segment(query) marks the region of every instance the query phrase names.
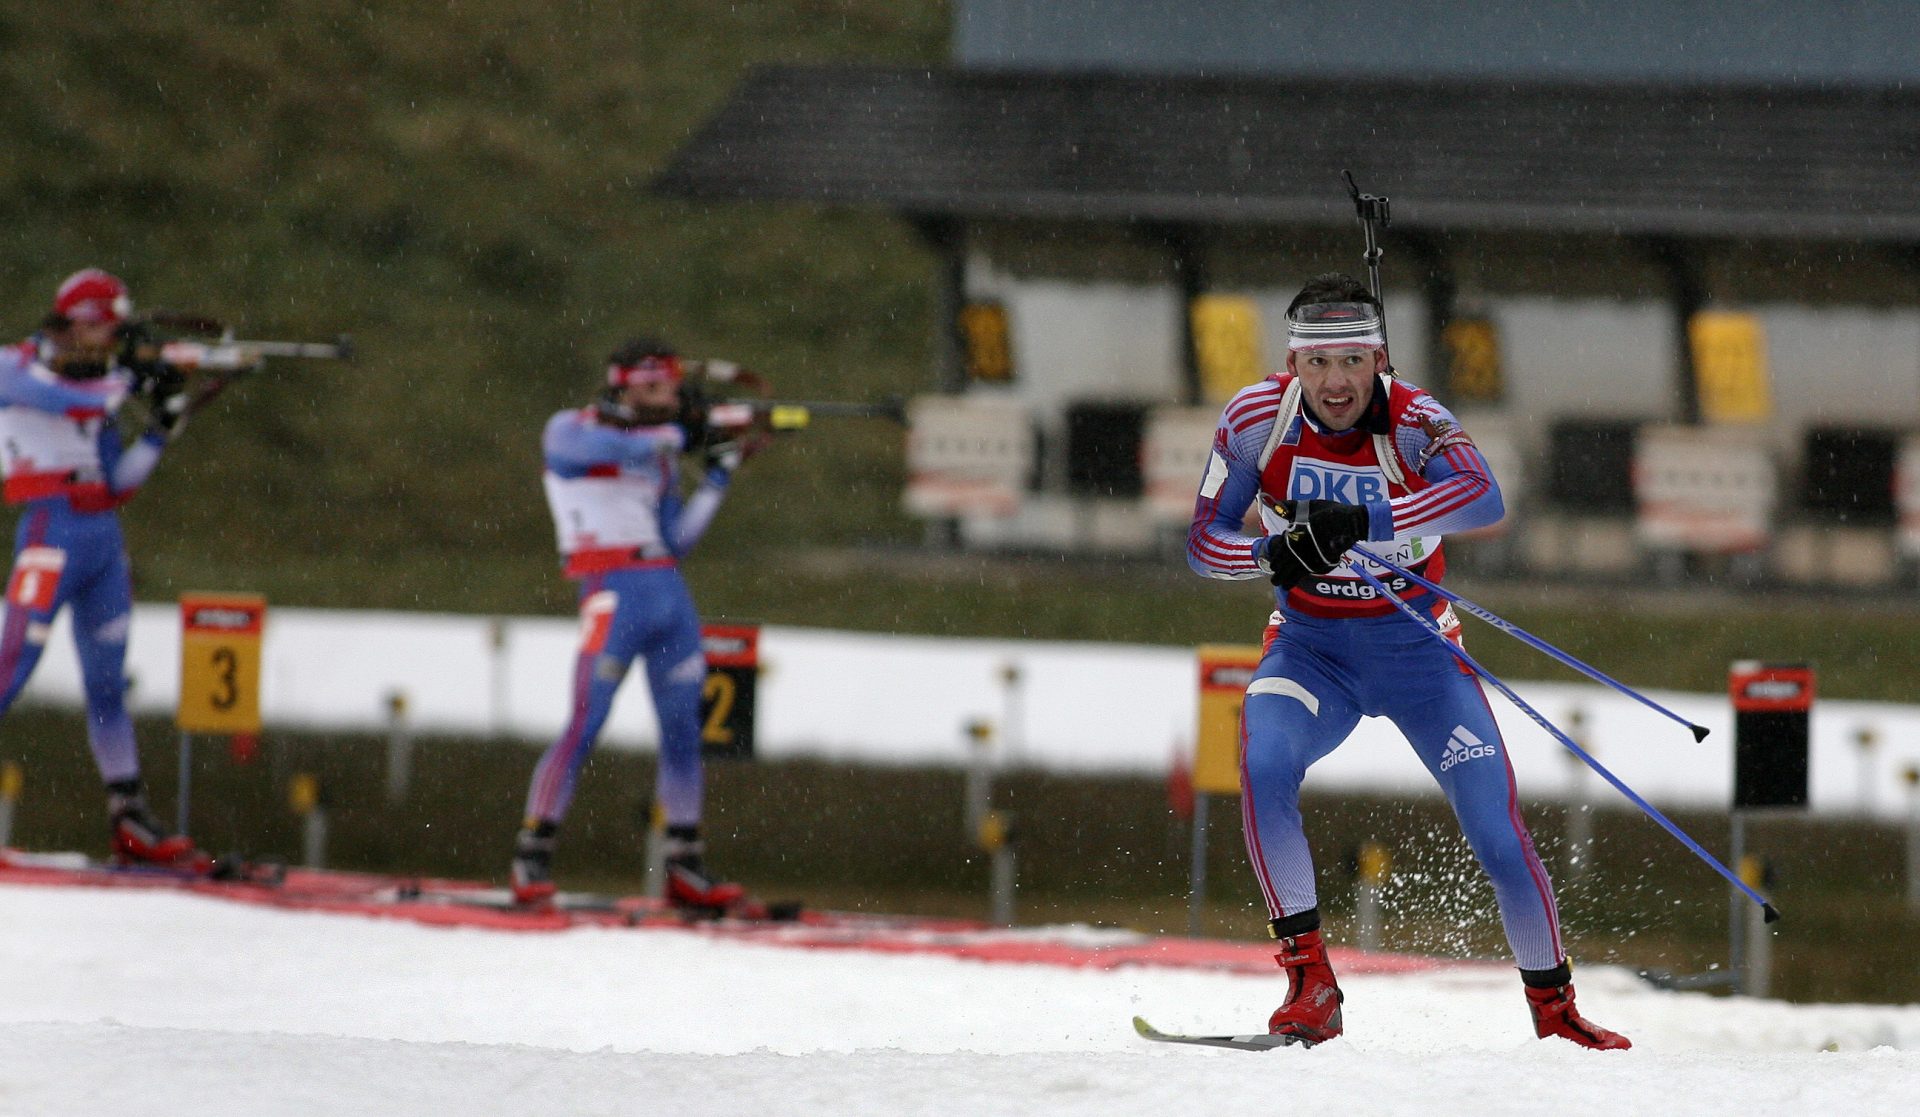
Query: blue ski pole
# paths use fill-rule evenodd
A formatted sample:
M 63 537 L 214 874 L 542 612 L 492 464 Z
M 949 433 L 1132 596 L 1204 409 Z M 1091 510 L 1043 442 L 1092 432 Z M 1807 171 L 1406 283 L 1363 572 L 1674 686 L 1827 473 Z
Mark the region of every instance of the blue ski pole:
M 1461 647 L 1447 638 L 1434 621 L 1388 590 L 1373 573 L 1360 564 L 1349 562 L 1349 566 L 1379 594 L 1443 644 L 1449 651 L 1478 676 L 1493 686 L 1532 720 L 1585 763 L 1645 813 L 1762 908 L 1765 923 L 1772 923 L 1781 918 L 1776 908 L 1724 864 L 1715 858 L 1663 814 L 1635 792 L 1557 727 L 1518 696 L 1504 683 L 1484 668 Z
M 1533 648 L 1598 682 L 1602 683 L 1688 728 L 1698 743 L 1708 735 L 1709 729 L 1689 720 L 1571 655 L 1544 641 L 1458 594 L 1361 546 L 1355 546 L 1353 552 L 1435 594 Z

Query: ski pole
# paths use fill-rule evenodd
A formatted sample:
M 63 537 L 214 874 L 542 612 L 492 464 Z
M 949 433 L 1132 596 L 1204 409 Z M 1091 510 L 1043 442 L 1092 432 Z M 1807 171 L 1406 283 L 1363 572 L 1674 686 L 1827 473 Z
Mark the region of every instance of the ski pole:
M 1361 565 L 1348 563 L 1351 568 L 1378 593 L 1444 645 L 1457 658 L 1478 676 L 1492 685 L 1525 714 L 1710 866 L 1761 907 L 1765 923 L 1772 923 L 1780 918 L 1778 911 L 1761 895 L 1583 749 L 1566 734 L 1518 696 L 1512 689 L 1483 667 L 1461 647 L 1447 638 L 1434 621 L 1388 590 L 1374 574 Z
M 1689 729 L 1698 743 L 1710 733 L 1707 728 L 1691 721 L 1602 672 L 1452 591 L 1361 546 L 1354 546 L 1353 552 L 1435 594 L 1538 651 L 1642 704 Z

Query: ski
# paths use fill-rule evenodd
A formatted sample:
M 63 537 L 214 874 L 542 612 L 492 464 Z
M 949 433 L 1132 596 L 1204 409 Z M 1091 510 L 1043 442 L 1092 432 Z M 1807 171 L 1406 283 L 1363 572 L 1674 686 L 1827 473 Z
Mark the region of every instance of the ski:
M 194 859 L 170 863 L 127 862 L 96 859 L 80 853 L 32 853 L 6 848 L 0 852 L 0 867 L 49 870 L 99 876 L 103 878 L 138 879 L 142 878 L 181 883 L 219 882 L 278 887 L 285 879 L 285 865 L 275 861 L 255 860 L 236 855 L 214 857 L 201 854 Z
M 205 869 L 205 879 L 219 882 L 242 883 L 278 888 L 284 884 L 286 876 L 286 867 L 284 863 L 272 860 L 257 860 L 235 856 L 215 857 Z
M 399 903 L 448 904 L 480 908 L 512 915 L 550 917 L 556 914 L 578 916 L 597 923 L 623 923 L 630 926 L 666 923 L 744 925 L 802 922 L 804 917 L 804 906 L 795 900 L 770 904 L 750 900 L 725 908 L 677 908 L 660 900 L 595 893 L 562 891 L 543 901 L 523 903 L 515 899 L 509 890 L 502 888 L 439 889 L 417 886 L 394 889 L 392 900 Z
M 1142 1017 L 1136 1016 L 1132 1019 L 1135 1030 L 1143 1039 L 1158 1042 L 1212 1046 L 1251 1051 L 1263 1051 L 1285 1046 L 1297 1045 L 1309 1047 L 1313 1045 L 1295 1036 L 1276 1034 L 1223 1035 L 1201 1035 L 1166 1033 L 1155 1028 Z
M 89 867 L 89 871 L 126 878 L 148 878 L 192 884 L 199 883 L 237 884 L 276 888 L 284 884 L 285 866 L 275 862 L 261 862 L 229 857 L 177 864 L 101 862 Z
M 476 888 L 452 890 L 441 890 L 414 887 L 395 890 L 392 899 L 397 903 L 452 904 L 522 914 L 547 914 L 555 912 L 570 912 L 612 914 L 620 912 L 615 898 L 585 894 L 561 893 L 542 901 L 523 903 L 515 899 L 510 890 L 503 888 Z

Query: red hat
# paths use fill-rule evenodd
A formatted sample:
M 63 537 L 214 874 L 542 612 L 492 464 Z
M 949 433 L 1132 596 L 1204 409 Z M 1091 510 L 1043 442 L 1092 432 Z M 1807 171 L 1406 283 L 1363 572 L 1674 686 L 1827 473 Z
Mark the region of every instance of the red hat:
M 119 323 L 131 313 L 132 306 L 126 285 L 118 278 L 97 268 L 86 268 L 69 277 L 58 287 L 54 307 L 55 313 L 74 321 Z

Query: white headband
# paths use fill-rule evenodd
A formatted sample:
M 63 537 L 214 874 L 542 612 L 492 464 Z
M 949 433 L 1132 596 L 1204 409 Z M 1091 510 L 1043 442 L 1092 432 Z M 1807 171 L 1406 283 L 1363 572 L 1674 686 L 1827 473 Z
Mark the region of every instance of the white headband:
M 1382 347 L 1386 344 L 1384 336 L 1376 330 L 1365 334 L 1336 337 L 1304 337 L 1290 334 L 1288 345 L 1289 351 L 1358 347 Z
M 1359 302 L 1310 303 L 1295 308 L 1288 317 L 1289 351 L 1346 347 L 1380 347 L 1385 345 L 1383 320 L 1378 308 Z

